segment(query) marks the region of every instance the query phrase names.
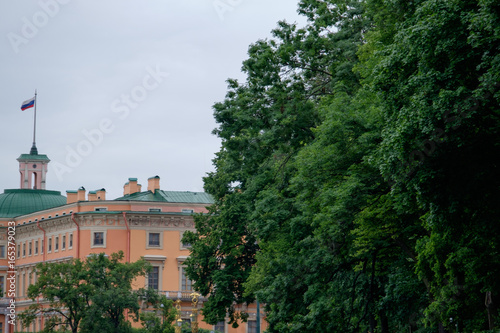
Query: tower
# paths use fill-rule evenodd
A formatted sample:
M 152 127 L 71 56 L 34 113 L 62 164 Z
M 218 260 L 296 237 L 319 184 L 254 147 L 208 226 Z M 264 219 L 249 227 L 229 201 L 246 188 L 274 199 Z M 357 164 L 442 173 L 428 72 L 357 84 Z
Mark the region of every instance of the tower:
M 48 164 L 51 160 L 46 155 L 42 154 L 38 154 L 37 148 L 34 143 L 29 154 L 22 154 L 17 160 L 19 161 L 20 181 L 20 189 L 39 189 L 46 190 L 46 174 L 48 170 Z

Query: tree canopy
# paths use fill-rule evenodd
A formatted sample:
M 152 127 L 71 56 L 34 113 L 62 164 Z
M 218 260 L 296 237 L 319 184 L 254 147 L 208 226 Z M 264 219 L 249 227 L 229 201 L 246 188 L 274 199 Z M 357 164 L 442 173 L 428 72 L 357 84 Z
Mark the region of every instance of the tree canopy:
M 99 331 L 114 332 L 126 332 L 130 330 L 130 323 L 125 317 L 126 312 L 133 318 L 139 318 L 139 297 L 144 297 L 148 300 L 153 300 L 152 294 L 142 289 L 132 289 L 132 283 L 135 278 L 146 274 L 150 266 L 143 258 L 133 263 L 123 262 L 123 251 L 108 256 L 103 253 L 93 254 L 84 260 L 74 259 L 66 262 L 48 263 L 41 263 L 36 266 L 37 281 L 28 287 L 28 295 L 34 302 L 29 308 L 20 315 L 23 323 L 27 327 L 40 315 L 45 316 L 44 332 L 50 332 L 59 327 L 66 327 L 72 332 L 95 332 Z
M 186 261 L 188 274 L 197 290 L 209 297 L 202 310 L 207 321 L 214 324 L 228 313 L 234 326 L 248 317 L 237 305 L 258 300 L 264 304 L 270 332 L 318 332 L 469 331 L 499 328 L 500 267 L 499 240 L 500 179 L 498 175 L 500 101 L 500 4 L 493 0 L 361 0 L 300 0 L 297 11 L 309 20 L 305 26 L 280 21 L 271 38 L 251 44 L 242 68 L 247 77 L 244 83 L 229 79 L 227 97 L 213 107 L 218 127 L 213 131 L 223 143 L 214 160 L 215 171 L 205 176 L 205 190 L 216 198 L 209 214 L 196 217 L 196 232 L 185 232 L 185 241 L 192 243 L 192 256 Z

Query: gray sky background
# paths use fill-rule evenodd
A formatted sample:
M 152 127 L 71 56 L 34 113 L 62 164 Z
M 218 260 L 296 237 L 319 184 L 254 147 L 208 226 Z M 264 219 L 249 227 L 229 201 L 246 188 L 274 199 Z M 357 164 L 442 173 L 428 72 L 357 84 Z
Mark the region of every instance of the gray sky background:
M 19 187 L 18 157 L 22 153 L 29 153 L 32 144 L 33 110 L 20 111 L 21 102 L 34 96 L 34 90 L 38 89 L 36 145 L 40 154 L 47 154 L 50 159 L 47 188 L 64 192 L 84 186 L 87 190 L 106 189 L 108 200 L 122 195 L 124 183 L 131 177 L 136 177 L 146 190 L 148 177 L 160 175 L 162 190 L 203 191 L 202 177 L 213 169 L 212 160 L 221 143 L 211 132 L 215 127 L 212 105 L 225 97 L 227 78 L 245 79 L 240 71 L 242 61 L 246 59 L 249 44 L 268 37 L 279 20 L 285 19 L 289 22 L 305 22 L 296 12 L 297 0 L 192 0 L 188 1 L 158 0 L 143 1 L 121 0 L 92 1 L 66 0 L 13 1 L 0 1 L 0 154 L 0 190 Z

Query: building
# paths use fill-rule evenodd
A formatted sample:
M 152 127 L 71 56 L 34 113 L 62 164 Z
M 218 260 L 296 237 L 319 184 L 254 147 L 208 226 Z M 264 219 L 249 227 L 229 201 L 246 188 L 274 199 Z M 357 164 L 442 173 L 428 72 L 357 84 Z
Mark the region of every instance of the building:
M 66 197 L 57 191 L 46 190 L 47 165 L 50 161 L 46 155 L 38 154 L 35 145 L 29 154 L 23 154 L 18 158 L 20 174 L 20 188 L 7 190 L 0 194 L 0 290 L 3 296 L 0 300 L 0 332 L 37 332 L 44 326 L 44 318 L 40 318 L 30 327 L 22 327 L 18 322 L 15 328 L 8 324 L 11 303 L 15 301 L 15 311 L 20 312 L 33 302 L 25 296 L 28 286 L 36 281 L 35 265 L 40 262 L 61 262 L 76 258 L 85 259 L 89 254 L 102 252 L 109 254 L 123 250 L 126 261 L 134 262 L 142 257 L 151 263 L 153 270 L 148 276 L 136 279 L 138 285 L 156 289 L 171 299 L 182 301 L 182 319 L 190 320 L 192 284 L 184 272 L 184 261 L 189 255 L 189 245 L 182 242 L 183 233 L 187 230 L 194 230 L 193 214 L 207 212 L 206 207 L 212 203 L 212 199 L 207 193 L 168 191 L 160 189 L 160 176 L 148 178 L 147 189 L 143 190 L 137 179 L 130 177 L 124 186 L 123 196 L 109 201 L 103 188 L 89 192 L 84 188 L 66 191 Z M 201 321 L 199 327 L 229 333 L 250 333 L 255 331 L 256 322 L 255 307 L 251 306 L 249 323 L 242 323 L 238 329 L 231 328 L 226 322 L 213 327 Z M 15 284 L 11 283 L 13 275 L 17 278 Z M 201 307 L 204 301 L 200 298 Z

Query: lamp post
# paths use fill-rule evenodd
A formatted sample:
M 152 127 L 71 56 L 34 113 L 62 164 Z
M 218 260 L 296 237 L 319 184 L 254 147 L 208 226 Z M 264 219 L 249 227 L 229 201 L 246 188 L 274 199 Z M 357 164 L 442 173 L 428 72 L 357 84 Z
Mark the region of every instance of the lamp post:
M 175 333 L 181 333 L 182 322 L 181 315 L 181 304 L 180 306 L 181 301 L 179 298 L 176 302 L 176 306 L 175 307 L 177 311 L 176 320 Z
M 198 333 L 198 321 L 197 323 L 198 311 L 197 307 L 198 301 L 198 297 L 201 295 L 193 291 L 193 293 L 189 295 L 192 296 L 192 315 L 191 313 L 192 321 L 191 325 L 192 331 L 192 333 Z

